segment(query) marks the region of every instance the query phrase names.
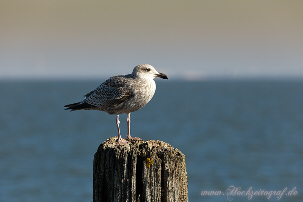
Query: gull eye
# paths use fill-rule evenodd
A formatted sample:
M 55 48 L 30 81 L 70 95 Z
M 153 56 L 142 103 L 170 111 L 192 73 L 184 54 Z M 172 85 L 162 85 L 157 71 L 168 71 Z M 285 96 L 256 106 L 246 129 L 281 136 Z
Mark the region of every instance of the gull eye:
M 145 68 L 145 71 L 149 72 L 151 69 L 149 68 Z

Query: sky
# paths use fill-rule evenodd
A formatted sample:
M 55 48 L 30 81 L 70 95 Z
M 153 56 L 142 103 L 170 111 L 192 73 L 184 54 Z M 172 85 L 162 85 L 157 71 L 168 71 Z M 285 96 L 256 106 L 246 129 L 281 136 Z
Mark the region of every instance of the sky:
M 204 0 L 198 1 L 184 0 L 146 1 L 88 0 L 84 1 L 78 0 L 0 0 L 0 79 L 46 78 L 81 79 L 98 78 L 130 73 L 135 65 L 146 63 L 151 64 L 160 72 L 167 74 L 169 78 L 196 80 L 213 78 L 282 77 L 303 77 L 303 0 Z

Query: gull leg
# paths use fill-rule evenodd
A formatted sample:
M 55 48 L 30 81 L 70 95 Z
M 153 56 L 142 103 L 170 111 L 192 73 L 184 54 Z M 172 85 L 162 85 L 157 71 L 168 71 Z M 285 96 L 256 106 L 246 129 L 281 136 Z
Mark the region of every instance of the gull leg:
M 131 137 L 130 132 L 130 113 L 128 113 L 127 116 L 127 122 L 128 130 L 127 139 L 142 140 L 141 138 L 135 137 Z
M 128 131 L 127 138 L 131 138 L 130 131 L 130 113 L 128 113 L 127 116 L 127 121 Z
M 119 123 L 120 125 L 119 116 L 118 114 L 116 120 L 116 121 L 118 132 L 118 141 L 117 139 L 118 144 L 122 145 L 127 144 L 127 141 L 121 137 L 120 132 Z
M 118 139 L 121 139 L 120 130 L 119 126 L 120 122 L 119 119 L 119 115 L 117 115 L 116 121 L 118 132 Z

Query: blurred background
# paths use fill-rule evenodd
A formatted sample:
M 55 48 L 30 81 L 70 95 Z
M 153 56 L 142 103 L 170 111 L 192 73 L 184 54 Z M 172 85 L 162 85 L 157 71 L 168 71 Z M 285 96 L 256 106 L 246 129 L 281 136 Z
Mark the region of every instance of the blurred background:
M 99 145 L 109 137 L 116 135 L 115 117 L 102 112 L 84 111 L 69 113 L 63 110 L 64 105 L 82 100 L 84 94 L 94 89 L 110 76 L 131 73 L 134 66 L 144 63 L 152 64 L 158 71 L 168 75 L 169 80 L 156 80 L 158 90 L 151 102 L 142 109 L 132 114 L 132 134 L 145 140 L 158 139 L 169 143 L 186 155 L 190 201 L 227 201 L 231 199 L 224 196 L 201 196 L 201 191 L 209 190 L 225 192 L 231 185 L 243 189 L 277 191 L 288 190 L 279 201 L 302 201 L 303 174 L 300 169 L 303 165 L 303 129 L 302 125 L 303 117 L 303 67 L 303 1 L 245 0 L 220 1 L 216 0 L 192 1 L 75 1 L 67 0 L 63 1 L 49 0 L 17 1 L 0 0 L 0 6 L 0 201 L 90 201 L 93 195 L 92 170 L 93 156 Z M 120 115 L 122 136 L 126 136 L 126 115 Z M 267 196 L 254 196 L 251 201 L 265 201 Z M 233 196 L 233 201 L 248 200 L 245 196 Z M 286 195 L 292 188 L 298 192 L 295 196 Z M 270 200 L 278 200 L 273 195 Z
M 0 78 L 87 78 L 129 73 L 133 66 L 144 63 L 149 63 L 158 69 L 169 74 L 171 78 L 178 77 L 190 79 L 197 79 L 213 77 L 268 77 L 303 76 L 302 64 L 303 42 L 303 1 L 264 1 L 260 0 L 252 1 L 241 0 L 223 1 L 214 0 L 198 1 L 113 1 L 70 1 L 42 0 L 24 1 L 20 0 L 12 1 L 1 0 L 0 5 L 1 20 L 0 29 L 1 34 L 0 41 L 1 69 Z

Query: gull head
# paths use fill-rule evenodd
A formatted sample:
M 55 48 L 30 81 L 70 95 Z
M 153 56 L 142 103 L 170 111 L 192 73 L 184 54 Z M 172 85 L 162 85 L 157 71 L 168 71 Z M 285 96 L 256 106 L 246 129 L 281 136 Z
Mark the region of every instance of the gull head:
M 148 64 L 143 64 L 136 66 L 133 70 L 132 75 L 138 78 L 153 79 L 157 77 L 164 79 L 168 79 L 168 78 L 165 74 L 157 72 L 154 67 Z

